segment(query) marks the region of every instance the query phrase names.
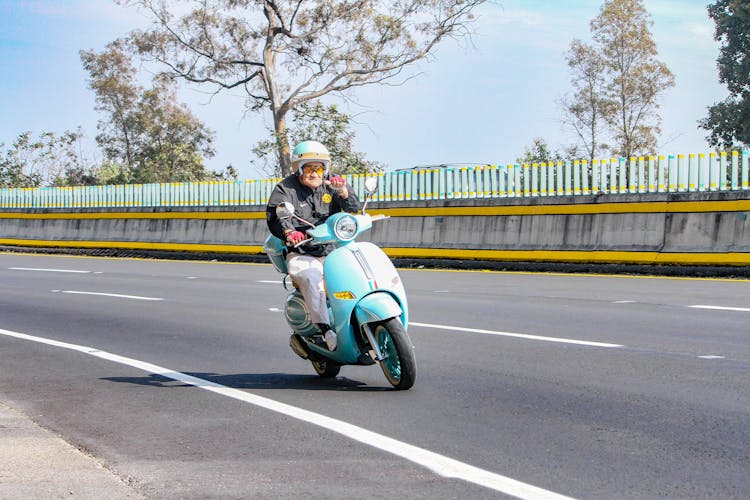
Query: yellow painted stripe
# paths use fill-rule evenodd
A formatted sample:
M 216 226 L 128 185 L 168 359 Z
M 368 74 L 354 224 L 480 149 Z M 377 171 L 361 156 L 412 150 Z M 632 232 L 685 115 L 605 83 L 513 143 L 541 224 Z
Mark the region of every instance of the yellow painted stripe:
M 95 212 L 75 213 L 71 212 L 57 213 L 22 213 L 0 212 L 0 219 L 201 219 L 224 220 L 251 219 L 265 219 L 265 211 L 259 212 Z
M 503 206 L 454 207 L 408 208 L 373 209 L 373 213 L 380 213 L 395 217 L 448 216 L 489 216 L 512 215 L 542 215 L 575 214 L 622 213 L 693 213 L 750 211 L 750 200 L 737 200 L 733 201 L 668 202 L 601 203 L 597 204 Z
M 606 263 L 651 264 L 728 265 L 750 265 L 750 253 L 735 252 L 731 253 L 672 253 L 624 251 L 566 251 L 544 250 L 483 250 L 453 249 L 415 248 L 384 248 L 385 253 L 392 258 L 440 258 L 464 260 L 515 261 L 540 262 L 573 262 Z
M 382 248 L 390 258 L 434 258 L 441 259 L 505 261 L 548 262 L 568 262 L 642 264 L 720 265 L 746 266 L 750 264 L 750 253 L 735 252 L 725 253 L 671 253 L 624 251 L 565 251 L 543 250 L 475 250 L 428 248 Z M 145 250 L 158 250 L 255 254 L 265 253 L 260 245 L 231 245 L 175 243 L 115 241 L 66 241 L 19 239 L 0 239 L 0 245 L 76 248 L 107 248 Z
M 0 245 L 27 246 L 73 248 L 102 248 L 148 250 L 162 250 L 179 251 L 259 254 L 264 252 L 262 246 L 256 245 L 232 245 L 177 243 L 145 242 L 119 241 L 87 241 L 71 240 L 57 241 L 53 240 L 15 239 L 0 239 Z

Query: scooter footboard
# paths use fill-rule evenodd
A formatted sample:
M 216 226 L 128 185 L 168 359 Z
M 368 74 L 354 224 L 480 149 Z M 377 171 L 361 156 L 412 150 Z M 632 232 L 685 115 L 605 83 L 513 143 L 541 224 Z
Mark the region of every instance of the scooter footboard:
M 354 312 L 359 324 L 369 323 L 384 320 L 395 317 L 400 317 L 402 314 L 402 309 L 400 305 L 392 295 L 386 292 L 375 292 L 364 297 L 356 304 Z

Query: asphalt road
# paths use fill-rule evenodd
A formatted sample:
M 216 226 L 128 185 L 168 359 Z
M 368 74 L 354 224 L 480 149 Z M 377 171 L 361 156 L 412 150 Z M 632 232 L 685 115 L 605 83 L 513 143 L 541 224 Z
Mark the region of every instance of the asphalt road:
M 344 367 L 336 380 L 322 380 L 288 348 L 288 331 L 281 312 L 285 295 L 279 277 L 269 265 L 205 263 L 0 254 L 0 400 L 94 456 L 141 494 L 151 498 L 468 498 L 537 497 L 556 494 L 580 498 L 741 498 L 750 493 L 750 281 L 402 270 L 410 303 L 410 333 L 416 349 L 419 373 L 413 390 L 393 392 L 378 367 Z

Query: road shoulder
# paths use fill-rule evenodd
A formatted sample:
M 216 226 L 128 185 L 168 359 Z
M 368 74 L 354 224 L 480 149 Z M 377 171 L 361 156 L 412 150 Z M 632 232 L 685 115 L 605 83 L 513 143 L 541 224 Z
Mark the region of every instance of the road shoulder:
M 0 498 L 7 499 L 50 498 L 85 498 L 136 499 L 145 498 L 116 475 L 104 467 L 94 458 L 78 449 L 50 431 L 39 426 L 24 414 L 0 402 L 0 458 Z

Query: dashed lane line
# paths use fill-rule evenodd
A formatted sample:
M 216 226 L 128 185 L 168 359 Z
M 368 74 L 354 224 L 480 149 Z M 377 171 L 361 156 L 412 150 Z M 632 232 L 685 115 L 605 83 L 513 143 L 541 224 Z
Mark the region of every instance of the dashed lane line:
M 37 268 L 15 267 L 10 267 L 7 269 L 11 270 L 26 271 L 45 272 L 68 273 L 76 273 L 85 274 L 90 273 L 93 271 L 85 270 L 76 270 L 64 269 L 42 268 Z
M 732 307 L 721 306 L 703 305 L 691 305 L 690 308 L 702 309 L 717 310 L 727 311 L 750 312 L 750 308 Z
M 135 300 L 154 301 L 161 301 L 165 299 L 161 298 L 155 297 L 150 297 L 131 295 L 110 293 L 100 292 L 78 291 L 72 290 L 52 290 L 52 292 L 57 293 L 85 295 L 101 296 L 119 298 L 131 299 Z
M 625 346 L 618 344 L 598 342 L 583 340 L 553 337 L 489 330 L 434 324 L 412 322 L 410 321 L 408 326 L 414 326 L 428 328 L 456 331 L 462 332 L 486 334 L 490 335 L 520 338 L 530 340 L 552 342 L 609 348 L 620 348 Z

